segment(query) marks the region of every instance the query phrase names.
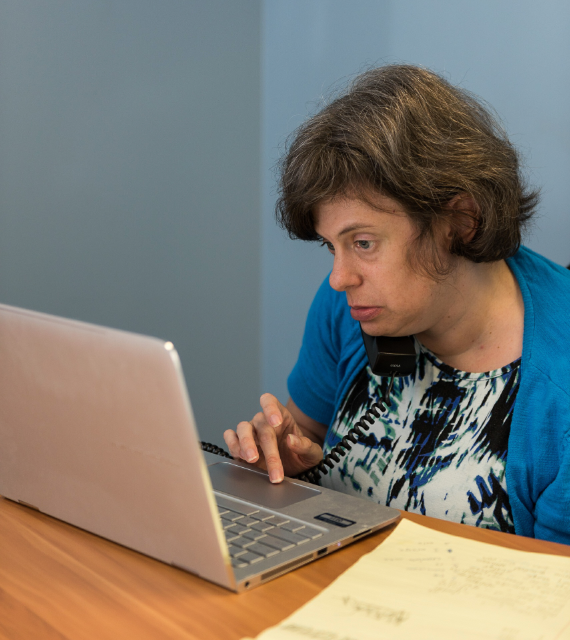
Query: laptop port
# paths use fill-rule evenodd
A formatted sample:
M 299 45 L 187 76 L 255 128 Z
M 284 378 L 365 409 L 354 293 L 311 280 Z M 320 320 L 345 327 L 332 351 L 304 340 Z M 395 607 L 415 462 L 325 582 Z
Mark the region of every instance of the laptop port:
M 317 552 L 317 556 L 319 556 L 323 555 L 327 552 L 327 548 L 326 547 L 322 549 L 321 549 Z

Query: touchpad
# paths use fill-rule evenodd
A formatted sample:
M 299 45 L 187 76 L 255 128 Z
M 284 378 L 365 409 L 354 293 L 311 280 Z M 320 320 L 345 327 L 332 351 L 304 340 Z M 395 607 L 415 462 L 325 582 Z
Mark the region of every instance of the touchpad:
M 267 508 L 276 509 L 282 508 L 321 494 L 319 490 L 295 484 L 287 481 L 277 484 L 272 484 L 265 473 L 248 469 L 229 463 L 221 462 L 209 466 L 208 468 L 214 490 L 222 492 L 238 498 L 256 503 Z

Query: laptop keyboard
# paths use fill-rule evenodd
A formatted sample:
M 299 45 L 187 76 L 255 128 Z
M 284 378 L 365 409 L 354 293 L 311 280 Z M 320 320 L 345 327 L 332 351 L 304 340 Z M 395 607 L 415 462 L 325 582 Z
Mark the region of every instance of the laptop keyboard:
M 272 512 L 253 506 L 249 506 L 226 497 L 215 495 L 216 500 L 230 554 L 232 566 L 236 568 L 248 566 L 269 557 L 273 558 L 279 554 L 292 548 L 323 536 L 322 530 L 300 521 L 277 515 Z

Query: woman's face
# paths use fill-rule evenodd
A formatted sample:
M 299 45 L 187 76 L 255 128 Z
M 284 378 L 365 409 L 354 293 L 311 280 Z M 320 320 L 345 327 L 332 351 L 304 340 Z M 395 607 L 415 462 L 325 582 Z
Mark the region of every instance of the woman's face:
M 413 270 L 408 261 L 408 251 L 417 236 L 417 231 L 399 203 L 387 197 L 379 196 L 376 200 L 379 208 L 373 208 L 358 199 L 340 198 L 321 202 L 315 209 L 315 229 L 334 257 L 334 266 L 329 280 L 332 288 L 346 293 L 352 317 L 361 323 L 363 330 L 371 335 L 402 336 L 429 332 L 449 323 L 450 303 L 458 292 L 454 285 L 454 272 L 440 283 Z

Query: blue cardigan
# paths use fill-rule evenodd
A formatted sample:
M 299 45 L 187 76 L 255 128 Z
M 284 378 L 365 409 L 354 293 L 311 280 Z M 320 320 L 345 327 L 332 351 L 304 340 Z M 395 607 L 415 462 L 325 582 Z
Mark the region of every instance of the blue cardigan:
M 570 544 L 570 272 L 524 247 L 507 261 L 520 286 L 525 308 L 521 381 L 514 409 L 507 455 L 506 484 L 517 534 Z M 309 312 L 299 359 L 288 380 L 289 391 L 293 400 L 302 411 L 315 420 L 330 425 L 355 377 L 367 362 L 358 324 L 351 318 L 345 295 L 334 291 L 326 279 L 320 287 Z

